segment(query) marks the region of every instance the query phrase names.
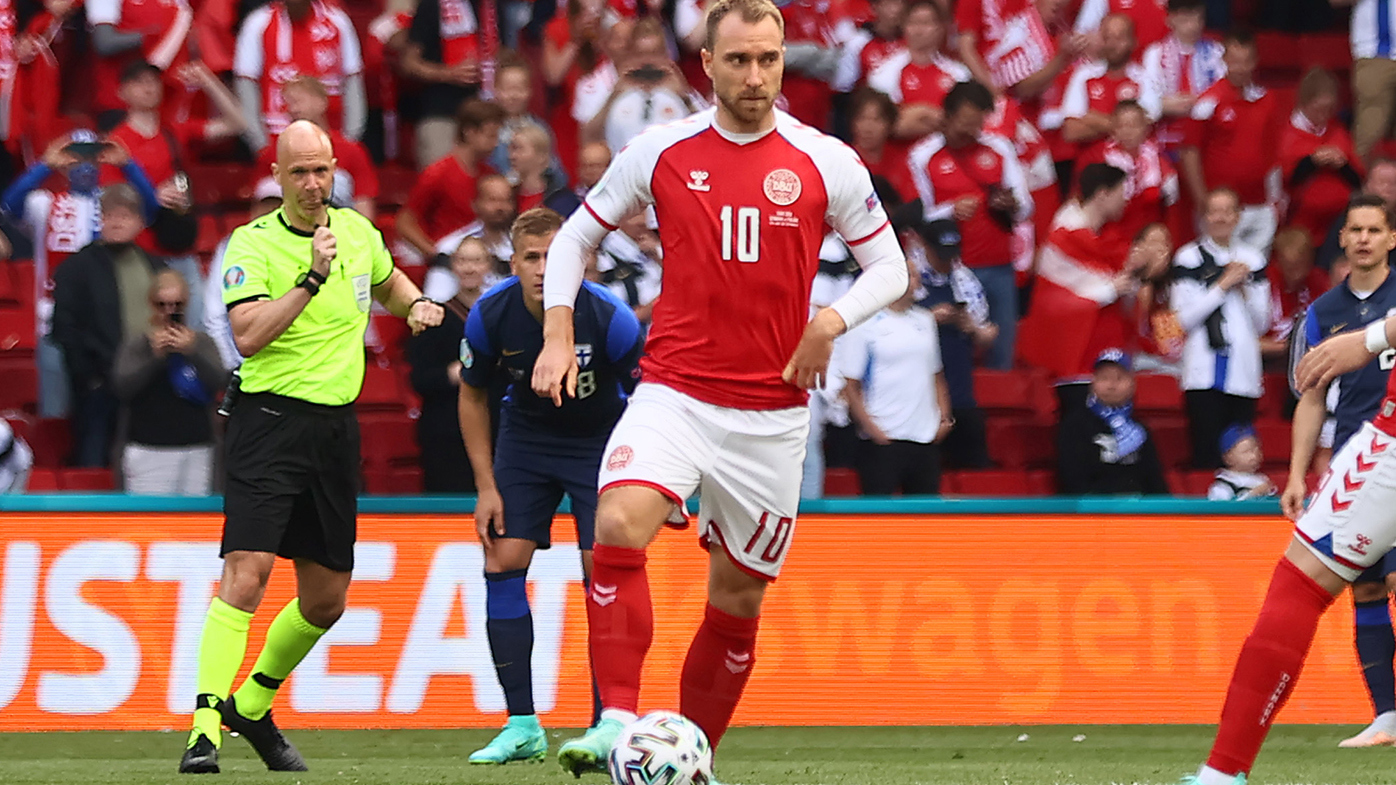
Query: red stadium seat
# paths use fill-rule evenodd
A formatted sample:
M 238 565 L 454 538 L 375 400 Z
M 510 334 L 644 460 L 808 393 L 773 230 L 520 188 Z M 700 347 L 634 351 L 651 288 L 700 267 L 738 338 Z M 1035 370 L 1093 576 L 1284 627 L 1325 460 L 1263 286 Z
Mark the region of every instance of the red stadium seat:
M 1301 69 L 1300 60 L 1296 56 L 1300 37 L 1290 33 L 1274 31 L 1257 31 L 1255 37 L 1258 53 L 1257 69 L 1275 72 L 1297 72 Z
M 224 235 L 218 218 L 210 213 L 199 216 L 198 223 L 198 232 L 195 245 L 195 252 L 202 254 L 210 254 L 214 252 Z
M 386 495 L 390 493 L 391 483 L 391 478 L 389 469 L 367 468 L 362 471 L 364 488 L 363 493 L 374 495 Z
M 1170 493 L 1176 496 L 1182 496 L 1187 495 L 1187 491 L 1185 473 L 1177 470 L 1170 470 L 1165 473 L 1166 483 L 1170 490 Z
M 1184 412 L 1183 397 L 1176 378 L 1167 374 L 1141 373 L 1136 375 L 1135 410 L 1136 414 L 1142 417 L 1156 414 L 1169 415 L 1178 415 Z
M 36 348 L 36 317 L 31 306 L 16 306 L 14 307 L 0 307 L 0 352 L 10 352 L 17 349 L 29 352 Z
M 382 356 L 392 365 L 398 363 L 404 356 L 407 341 L 410 336 L 410 331 L 405 320 L 386 313 L 374 313 L 371 317 L 371 328 L 374 341 L 370 346 L 374 353 Z M 399 400 L 402 395 L 399 390 Z
M 1287 375 L 1282 373 L 1269 373 L 1264 375 L 1263 383 L 1264 387 L 1263 393 L 1257 404 L 1257 418 L 1263 418 L 1285 419 L 1285 410 L 1292 396 Z
M 39 419 L 31 431 L 31 437 L 27 439 L 33 451 L 35 466 L 57 468 L 63 465 L 71 448 L 71 438 L 68 420 L 60 418 Z
M 1353 60 L 1350 44 L 1350 35 L 1346 32 L 1322 32 L 1299 35 L 1297 53 L 1301 70 L 1318 67 L 1337 73 L 1341 82 L 1341 75 L 1352 70 Z
M 420 495 L 423 491 L 423 470 L 416 466 L 397 466 L 389 469 L 388 484 L 388 492 L 395 495 Z
M 1029 496 L 1035 493 L 1025 472 L 1013 470 L 982 470 L 953 473 L 954 492 L 964 495 L 977 496 Z
M 416 458 L 418 454 L 414 421 L 404 415 L 389 415 L 375 414 L 360 416 L 361 453 L 365 465 L 371 469 L 386 469 L 397 462 Z
M 1028 485 L 1033 495 L 1044 496 L 1051 496 L 1057 493 L 1055 472 L 1047 470 L 1030 470 L 1025 473 Z
M 846 468 L 830 468 L 825 470 L 824 487 L 824 496 L 829 497 L 845 497 L 861 495 L 861 485 L 859 476 L 855 470 Z
M 1055 408 L 1054 396 L 1044 377 L 1035 372 L 1018 370 L 1004 371 L 977 369 L 973 372 L 976 401 L 987 416 L 1002 415 L 1012 415 L 1037 418 L 1041 420 L 1049 419 Z
M 69 468 L 60 471 L 59 480 L 63 490 L 68 491 L 112 491 L 115 487 L 112 473 L 109 469 L 99 468 Z
M 1162 465 L 1165 471 L 1189 465 L 1191 460 L 1191 442 L 1185 421 L 1180 418 L 1151 419 L 1145 423 L 1149 429 Z
M 60 490 L 58 477 L 56 470 L 45 468 L 33 468 L 29 476 L 27 486 L 27 492 L 55 492 Z
M 1255 422 L 1255 428 L 1264 456 L 1264 466 L 1268 468 L 1275 467 L 1288 467 L 1292 441 L 1291 423 L 1283 420 L 1262 419 Z
M 1007 469 L 1048 468 L 1053 466 L 1056 457 L 1054 428 L 1025 418 L 1001 416 L 986 420 L 986 441 L 990 456 L 996 465 Z
M 32 409 L 37 401 L 37 370 L 31 358 L 25 357 L 18 363 L 0 361 L 0 376 L 5 380 L 0 385 L 0 410 L 11 409 Z
M 1185 495 L 1205 497 L 1211 484 L 1215 478 L 1215 472 L 1210 470 L 1194 470 L 1185 473 Z
M 405 410 L 404 401 L 398 386 L 397 377 L 390 368 L 377 362 L 376 358 L 370 357 L 366 364 L 364 384 L 357 402 L 360 411 L 378 411 L 399 412 Z

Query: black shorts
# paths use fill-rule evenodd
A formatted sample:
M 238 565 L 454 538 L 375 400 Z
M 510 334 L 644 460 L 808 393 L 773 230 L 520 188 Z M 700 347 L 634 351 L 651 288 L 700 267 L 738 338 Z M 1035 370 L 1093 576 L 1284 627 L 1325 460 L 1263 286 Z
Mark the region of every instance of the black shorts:
M 1388 575 L 1396 573 L 1396 549 L 1393 549 L 1361 574 L 1357 579 L 1356 583 L 1382 583 Z
M 308 559 L 336 571 L 349 571 L 353 568 L 360 458 L 359 428 L 352 405 L 330 407 L 265 393 L 245 394 L 229 417 L 225 441 L 225 524 L 220 555 L 239 550 L 271 552 L 283 557 Z
M 552 525 L 558 506 L 564 495 L 569 496 L 575 521 L 579 550 L 589 551 L 593 548 L 595 515 L 597 504 L 597 479 L 607 437 L 596 439 L 563 439 L 552 445 L 518 442 L 502 429 L 496 448 L 494 467 L 496 481 L 504 506 L 504 537 L 531 540 L 541 549 L 550 549 Z

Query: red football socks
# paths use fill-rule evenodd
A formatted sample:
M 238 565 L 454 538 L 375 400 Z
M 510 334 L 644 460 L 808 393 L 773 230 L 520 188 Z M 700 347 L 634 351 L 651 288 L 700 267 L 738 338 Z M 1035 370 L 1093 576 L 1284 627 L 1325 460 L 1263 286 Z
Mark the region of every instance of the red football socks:
M 681 684 L 680 711 L 703 729 L 711 744 L 716 747 L 727 729 L 755 662 L 755 641 L 760 618 L 739 618 L 708 604 L 703 622 L 697 632 L 688 652 L 682 671 Z
M 1335 599 L 1332 595 L 1287 559 L 1282 559 L 1275 570 L 1265 599 L 1252 631 L 1241 648 L 1223 708 L 1219 730 L 1206 766 L 1232 776 L 1250 771 L 1271 725 L 1293 690 L 1315 634 L 1320 617 Z
M 595 544 L 594 548 L 591 588 L 587 604 L 590 649 L 593 672 L 604 708 L 623 710 L 632 713 L 637 712 L 641 670 L 653 636 L 653 612 L 645 567 L 646 555 L 644 550 Z

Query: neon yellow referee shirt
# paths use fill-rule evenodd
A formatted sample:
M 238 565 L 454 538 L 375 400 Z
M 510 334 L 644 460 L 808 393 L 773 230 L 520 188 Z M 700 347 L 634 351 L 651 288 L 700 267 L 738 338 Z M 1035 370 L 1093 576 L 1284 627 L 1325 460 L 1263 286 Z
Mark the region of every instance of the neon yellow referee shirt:
M 365 356 L 364 338 L 372 302 L 371 289 L 387 281 L 395 268 L 380 231 L 367 219 L 353 210 L 329 208 L 327 224 L 336 236 L 337 254 L 324 285 L 283 333 L 243 363 L 239 371 L 244 393 L 272 393 L 323 405 L 335 406 L 351 403 L 358 397 L 363 383 Z M 292 289 L 300 275 L 309 270 L 312 259 L 312 234 L 292 227 L 280 209 L 236 229 L 229 240 L 222 264 L 223 299 L 230 311 L 234 305 L 254 300 L 279 298 Z

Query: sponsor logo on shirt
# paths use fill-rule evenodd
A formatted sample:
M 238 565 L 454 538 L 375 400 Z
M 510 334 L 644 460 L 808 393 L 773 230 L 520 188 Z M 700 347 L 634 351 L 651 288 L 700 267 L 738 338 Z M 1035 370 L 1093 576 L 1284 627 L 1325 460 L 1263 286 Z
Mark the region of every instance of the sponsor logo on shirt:
M 232 289 L 242 285 L 245 281 L 245 271 L 239 266 L 233 266 L 226 271 L 223 277 L 223 285 L 225 290 Z
M 788 206 L 797 201 L 802 191 L 802 184 L 798 176 L 792 171 L 783 168 L 771 171 L 766 177 L 763 184 L 763 192 L 771 202 L 779 206 Z

